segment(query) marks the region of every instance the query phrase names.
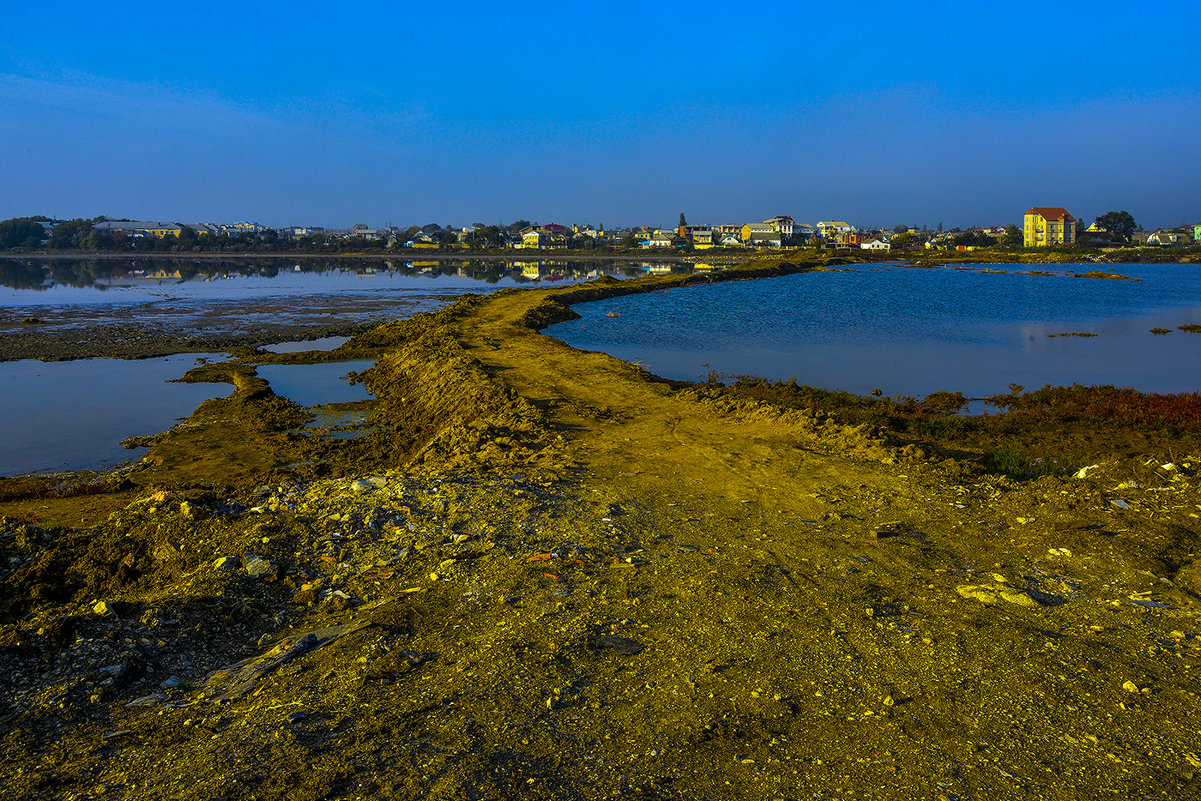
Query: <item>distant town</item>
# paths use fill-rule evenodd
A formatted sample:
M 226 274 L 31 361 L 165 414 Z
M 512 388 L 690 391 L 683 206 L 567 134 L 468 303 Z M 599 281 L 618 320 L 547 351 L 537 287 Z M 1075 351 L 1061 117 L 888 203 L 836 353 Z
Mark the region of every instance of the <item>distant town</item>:
M 1201 243 L 1201 222 L 1170 228 L 1143 229 L 1127 211 L 1110 211 L 1086 225 L 1064 208 L 1036 206 L 1024 211 L 1021 224 L 931 230 L 901 224 L 891 228 L 861 228 L 842 220 L 825 220 L 809 224 L 781 214 L 761 221 L 691 224 L 682 212 L 674 227 L 639 226 L 605 230 L 604 225 L 543 223 L 519 220 L 503 226 L 478 223 L 463 227 L 437 225 L 376 228 L 360 223 L 342 231 L 314 226 L 267 227 L 251 221 L 182 223 L 108 218 L 58 220 L 45 217 L 23 217 L 0 221 L 0 251 L 156 252 L 355 252 L 545 250 L 670 252 L 815 247 L 827 250 L 880 252 L 926 250 L 970 251 L 988 248 L 1114 248 L 1131 247 L 1191 248 Z

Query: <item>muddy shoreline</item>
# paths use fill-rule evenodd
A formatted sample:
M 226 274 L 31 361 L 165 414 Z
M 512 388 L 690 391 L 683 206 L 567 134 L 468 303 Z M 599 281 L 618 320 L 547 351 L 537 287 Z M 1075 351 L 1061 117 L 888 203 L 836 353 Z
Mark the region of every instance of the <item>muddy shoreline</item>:
M 236 388 L 153 440 L 142 464 L 113 474 L 0 480 L 0 711 L 0 779 L 13 798 L 283 798 L 726 799 L 818 797 L 1028 798 L 1187 797 L 1201 791 L 1201 703 L 1194 679 L 1201 664 L 1201 440 L 1196 430 L 1019 415 L 984 433 L 856 420 L 827 398 L 666 381 L 603 354 L 576 351 L 537 332 L 582 300 L 716 279 L 712 276 L 665 276 L 464 297 L 445 309 L 373 328 L 322 358 L 369 357 L 370 427 L 347 439 L 311 425 L 314 412 L 275 396 L 254 371 L 256 356 L 196 369 L 189 380 L 225 381 Z M 1070 428 L 1080 469 L 1018 480 L 984 459 L 981 448 L 1018 447 L 1034 436 L 1054 452 Z M 737 267 L 719 280 L 753 278 L 823 265 L 767 263 Z

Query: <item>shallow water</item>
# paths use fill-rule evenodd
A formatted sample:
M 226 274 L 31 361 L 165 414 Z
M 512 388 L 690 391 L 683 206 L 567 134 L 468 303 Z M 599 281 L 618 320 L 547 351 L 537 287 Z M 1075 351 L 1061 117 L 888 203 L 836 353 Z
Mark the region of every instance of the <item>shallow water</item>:
M 137 361 L 98 359 L 46 363 L 30 360 L 0 363 L 0 475 L 53 470 L 98 468 L 137 458 L 145 449 L 124 450 L 119 442 L 127 437 L 159 433 L 190 414 L 204 400 L 229 394 L 229 385 L 168 383 L 193 367 L 199 356 L 190 354 Z
M 442 262 L 410 262 L 382 259 L 306 260 L 291 262 L 136 259 L 96 260 L 0 259 L 0 332 L 28 330 L 25 318 L 38 318 L 38 330 L 52 332 L 92 325 L 136 324 L 170 332 L 202 332 L 207 335 L 242 335 L 281 325 L 349 325 L 382 322 L 440 308 L 465 293 L 487 293 L 501 288 L 587 280 L 603 274 L 620 276 L 641 272 L 642 264 L 592 262 L 467 260 Z
M 754 282 L 728 282 L 604 300 L 575 306 L 582 318 L 550 327 L 545 332 L 576 347 L 607 352 L 670 378 L 702 381 L 710 370 L 727 375 L 749 374 L 866 394 L 879 387 L 887 395 L 923 395 L 944 389 L 978 397 L 1007 391 L 1010 382 L 1032 389 L 1048 384 L 1113 384 L 1153 392 L 1201 391 L 1201 335 L 1179 331 L 1178 325 L 1201 322 L 1201 269 L 1188 265 L 1122 265 L 1118 271 L 1142 281 L 1102 280 L 1073 277 L 1069 272 L 1095 266 L 1055 265 L 1051 276 L 1018 275 L 1026 266 L 994 265 L 1010 274 L 987 274 L 976 270 L 907 268 L 892 266 L 862 266 L 852 271 L 807 273 Z M 1049 337 L 1049 333 L 1095 332 L 1096 337 Z M 1172 329 L 1166 336 L 1149 333 L 1155 326 Z
M 332 336 L 303 341 L 290 341 L 264 346 L 262 350 L 278 354 L 311 351 L 326 351 L 333 350 L 351 339 L 350 337 L 340 336 Z
M 349 372 L 358 372 L 369 368 L 375 363 L 371 360 L 352 360 L 352 361 L 297 365 L 262 365 L 257 368 L 257 375 L 267 381 L 275 393 L 288 398 L 303 406 L 312 406 L 368 400 L 372 397 L 362 383 L 351 385 L 345 377 Z

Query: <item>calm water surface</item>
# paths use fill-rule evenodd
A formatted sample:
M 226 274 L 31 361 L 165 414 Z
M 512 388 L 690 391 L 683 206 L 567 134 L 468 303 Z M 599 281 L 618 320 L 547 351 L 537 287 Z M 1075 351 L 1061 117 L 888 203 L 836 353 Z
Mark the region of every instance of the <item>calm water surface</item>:
M 886 394 L 924 395 L 938 390 L 961 391 L 973 398 L 1003 392 L 1014 382 L 1031 389 L 1048 384 L 1112 384 L 1156 392 L 1201 391 L 1201 335 L 1179 331 L 1177 325 L 1201 322 L 1201 268 L 1190 265 L 1123 265 L 1113 269 L 1142 281 L 1101 280 L 1071 277 L 1068 271 L 1096 269 L 1091 265 L 1055 265 L 1051 276 L 1017 275 L 1027 266 L 993 265 L 1011 274 L 986 274 L 977 270 L 907 268 L 894 266 L 860 267 L 853 271 L 808 273 L 761 281 L 729 282 L 612 299 L 575 306 L 583 318 L 553 326 L 545 332 L 579 348 L 605 351 L 628 361 L 640 361 L 656 374 L 683 380 L 701 380 L 711 368 L 725 375 L 750 374 L 865 394 L 879 387 Z M 1048 337 L 1071 332 L 1096 333 L 1096 337 Z M 1154 326 L 1173 329 L 1164 337 L 1149 333 Z
M 199 355 L 189 354 L 156 359 L 136 360 L 93 359 L 51 363 L 29 360 L 0 363 L 0 475 L 49 470 L 88 469 L 112 465 L 140 456 L 146 449 L 126 450 L 119 443 L 128 436 L 158 434 L 192 412 L 203 400 L 230 394 L 230 385 L 166 383 L 195 366 Z M 218 354 L 203 354 L 199 357 L 220 358 Z

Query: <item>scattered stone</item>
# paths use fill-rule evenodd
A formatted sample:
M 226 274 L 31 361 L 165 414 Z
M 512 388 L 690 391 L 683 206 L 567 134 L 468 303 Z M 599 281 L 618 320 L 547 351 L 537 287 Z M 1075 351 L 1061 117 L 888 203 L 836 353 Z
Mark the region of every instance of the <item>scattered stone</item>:
M 592 639 L 589 643 L 590 649 L 597 653 L 608 652 L 628 656 L 637 655 L 645 651 L 645 646 L 635 640 L 615 635 L 603 635 Z
M 155 558 L 159 561 L 165 562 L 174 560 L 181 555 L 181 548 L 178 542 L 167 541 L 157 546 L 154 553 Z
M 214 569 L 223 572 L 234 572 L 239 566 L 239 560 L 234 557 L 226 556 L 221 557 L 214 561 L 213 565 Z
M 160 693 L 152 693 L 137 698 L 127 703 L 127 706 L 136 707 L 144 707 L 155 706 L 166 700 L 166 696 Z
M 956 588 L 961 597 L 979 600 L 987 604 L 994 604 L 1004 601 L 1022 606 L 1033 607 L 1038 605 L 1036 601 L 1024 591 L 1020 591 L 1006 586 L 988 585 L 963 585 Z
M 253 578 L 258 578 L 263 577 L 273 572 L 274 568 L 271 563 L 267 560 L 252 554 L 245 554 L 242 559 L 242 566 L 246 573 Z

